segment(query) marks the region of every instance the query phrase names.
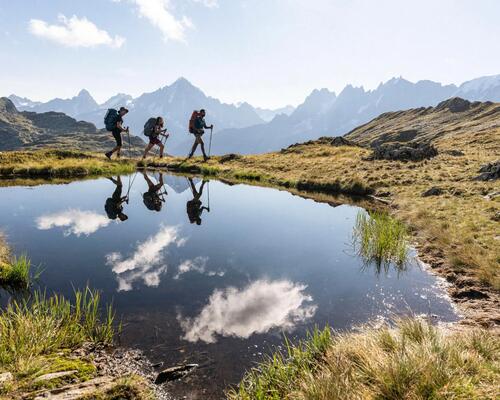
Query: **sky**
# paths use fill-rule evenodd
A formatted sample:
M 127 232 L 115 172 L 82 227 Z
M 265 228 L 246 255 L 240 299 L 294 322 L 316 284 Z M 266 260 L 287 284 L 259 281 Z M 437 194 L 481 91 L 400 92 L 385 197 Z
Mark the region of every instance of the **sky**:
M 338 93 L 347 83 L 373 90 L 381 82 L 400 76 L 413 81 L 428 79 L 444 83 L 458 83 L 481 76 L 500 73 L 500 0 L 165 0 L 0 0 L 0 95 L 16 94 L 43 101 L 56 97 L 69 98 L 85 87 L 100 103 L 118 92 L 136 96 L 170 84 L 182 75 L 211 96 L 226 102 L 246 101 L 255 106 L 274 108 L 288 104 L 297 105 L 315 88 L 327 88 Z

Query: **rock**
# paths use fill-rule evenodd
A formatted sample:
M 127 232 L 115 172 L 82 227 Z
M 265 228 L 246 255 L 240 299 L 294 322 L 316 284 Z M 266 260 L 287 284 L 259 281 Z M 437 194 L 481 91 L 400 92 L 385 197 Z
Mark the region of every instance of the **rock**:
M 219 162 L 222 163 L 240 159 L 243 157 L 241 155 L 233 153 L 229 154 L 227 154 L 220 157 Z
M 500 161 L 496 161 L 484 165 L 479 169 L 480 175 L 476 176 L 473 180 L 480 181 L 484 181 L 495 180 L 499 179 L 500 175 Z
M 85 382 L 64 386 L 65 387 L 49 390 L 42 390 L 37 392 L 28 398 L 33 398 L 36 400 L 43 400 L 48 398 L 52 400 L 77 400 L 93 394 L 98 390 L 104 391 L 112 387 L 113 383 L 113 379 L 107 376 L 92 379 Z
M 412 161 L 420 161 L 425 159 L 429 159 L 436 156 L 438 154 L 437 149 L 433 146 L 428 144 L 408 143 L 404 144 L 396 143 L 387 143 L 374 148 L 372 156 L 367 159 L 370 160 L 377 160 L 382 159 L 389 160 Z
M 443 189 L 442 189 L 438 187 L 431 187 L 431 188 L 425 191 L 421 194 L 422 197 L 437 196 L 443 194 Z
M 180 379 L 189 373 L 199 365 L 197 364 L 184 364 L 186 365 L 181 365 L 168 368 L 160 372 L 157 376 L 154 383 L 158 385 L 163 383 L 172 381 Z
M 12 373 L 8 372 L 3 372 L 5 373 L 0 373 L 0 388 L 1 388 L 13 380 L 13 376 Z
M 72 370 L 68 371 L 64 371 L 46 374 L 40 376 L 34 379 L 34 382 L 38 382 L 47 381 L 72 375 L 76 374 L 79 371 L 75 370 Z
M 445 150 L 444 153 L 453 156 L 464 156 L 465 154 L 461 151 L 453 149 L 451 150 Z
M 491 218 L 492 220 L 496 222 L 500 222 L 500 211 L 497 211 Z
M 339 136 L 332 139 L 331 138 L 330 145 L 333 146 L 337 147 L 342 146 L 358 146 L 355 143 L 341 136 Z
M 498 190 L 497 192 L 493 192 L 486 194 L 483 198 L 488 201 L 490 201 L 500 196 L 500 192 Z
M 467 100 L 463 99 L 459 97 L 454 97 L 447 100 L 441 102 L 437 105 L 436 109 L 438 110 L 442 110 L 447 109 L 453 113 L 467 111 L 471 106 L 471 102 Z

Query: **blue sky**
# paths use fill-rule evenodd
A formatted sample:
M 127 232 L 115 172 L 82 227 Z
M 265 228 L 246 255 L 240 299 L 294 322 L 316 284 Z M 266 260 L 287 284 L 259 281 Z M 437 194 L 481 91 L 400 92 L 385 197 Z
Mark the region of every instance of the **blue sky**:
M 37 100 L 73 96 L 82 88 L 88 89 L 99 102 L 119 92 L 136 95 L 159 88 L 183 76 L 212 96 L 227 102 L 247 101 L 256 106 L 274 107 L 300 103 L 312 89 L 325 87 L 338 92 L 348 83 L 373 88 L 394 76 L 402 76 L 411 80 L 430 79 L 446 83 L 457 83 L 483 75 L 500 74 L 500 1 L 494 0 L 398 0 L 63 0 L 0 0 L 0 95 L 17 94 Z

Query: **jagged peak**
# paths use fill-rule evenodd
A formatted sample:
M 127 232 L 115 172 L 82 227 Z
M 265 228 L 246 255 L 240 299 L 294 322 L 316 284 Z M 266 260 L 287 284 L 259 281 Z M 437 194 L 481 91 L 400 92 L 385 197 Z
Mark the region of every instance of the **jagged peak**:
M 14 104 L 9 98 L 5 97 L 1 97 L 0 100 L 0 112 L 14 113 L 18 113 L 18 111 Z

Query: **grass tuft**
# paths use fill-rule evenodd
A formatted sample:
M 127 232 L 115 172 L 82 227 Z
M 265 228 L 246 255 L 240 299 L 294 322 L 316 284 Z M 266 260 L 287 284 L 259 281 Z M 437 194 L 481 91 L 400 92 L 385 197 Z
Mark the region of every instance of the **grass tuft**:
M 392 217 L 388 213 L 375 211 L 371 212 L 360 211 L 357 216 L 355 226 L 353 232 L 353 239 L 354 245 L 361 257 L 368 263 L 375 263 L 379 272 L 381 268 L 387 269 L 392 262 L 400 269 L 404 269 L 407 262 L 409 250 L 409 234 L 407 228 L 403 223 Z
M 320 348 L 309 342 L 290 347 L 286 355 L 276 354 L 246 374 L 239 386 L 226 394 L 229 400 L 249 400 L 306 399 L 323 400 L 382 399 L 389 400 L 412 399 L 493 399 L 498 394 L 497 385 L 500 378 L 500 341 L 495 333 L 483 330 L 469 330 L 453 333 L 448 333 L 419 319 L 403 319 L 396 322 L 393 328 L 386 326 L 380 329 L 369 328 L 360 333 L 331 334 L 329 327 L 314 336 L 324 339 Z

